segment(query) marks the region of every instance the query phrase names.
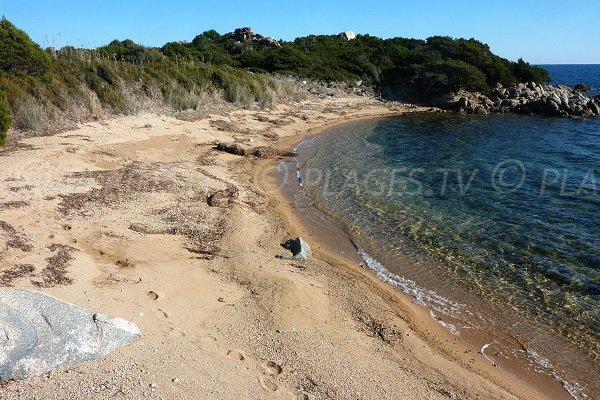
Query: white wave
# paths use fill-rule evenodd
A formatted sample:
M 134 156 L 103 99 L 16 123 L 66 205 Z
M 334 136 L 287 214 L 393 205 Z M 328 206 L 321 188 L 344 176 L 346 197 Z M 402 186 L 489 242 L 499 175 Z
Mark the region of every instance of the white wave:
M 451 333 L 456 336 L 460 336 L 460 332 L 457 327 L 457 326 L 444 321 L 438 318 L 437 316 L 431 308 L 429 311 L 431 318 L 435 321 L 440 325 L 446 329 Z
M 545 372 L 549 374 L 555 379 L 560 382 L 563 387 L 569 394 L 573 398 L 577 400 L 589 399 L 589 396 L 584 393 L 582 389 L 577 383 L 569 382 L 557 373 L 551 364 L 548 359 L 531 350 L 523 350 L 526 354 L 530 360 L 541 367 Z
M 363 250 L 359 248 L 358 253 L 370 269 L 375 272 L 379 278 L 404 292 L 414 297 L 419 304 L 431 307 L 442 313 L 462 311 L 465 312 L 465 305 L 453 302 L 441 296 L 433 291 L 421 288 L 413 281 L 394 274 L 389 271 L 380 263 Z

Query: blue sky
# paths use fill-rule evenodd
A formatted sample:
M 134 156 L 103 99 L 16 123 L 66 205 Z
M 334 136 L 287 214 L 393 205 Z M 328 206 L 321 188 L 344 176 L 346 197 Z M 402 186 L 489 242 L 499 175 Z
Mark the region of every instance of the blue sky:
M 114 39 L 130 39 L 146 45 L 159 46 L 169 41 L 190 40 L 196 35 L 211 28 L 223 33 L 231 31 L 236 27 L 251 26 L 257 32 L 288 40 L 310 34 L 334 34 L 346 30 L 386 37 L 398 36 L 420 38 L 436 35 L 476 38 L 489 44 L 495 53 L 513 60 L 521 57 L 532 63 L 600 63 L 600 26 L 600 0 L 429 0 L 382 0 L 376 1 L 360 0 L 319 1 L 307 0 L 286 1 L 232 0 L 207 1 L 179 0 L 164 1 L 146 0 L 69 0 L 57 1 L 0 0 L 0 13 L 31 35 L 33 39 L 45 47 L 49 45 L 59 47 L 66 45 L 93 47 L 105 44 Z

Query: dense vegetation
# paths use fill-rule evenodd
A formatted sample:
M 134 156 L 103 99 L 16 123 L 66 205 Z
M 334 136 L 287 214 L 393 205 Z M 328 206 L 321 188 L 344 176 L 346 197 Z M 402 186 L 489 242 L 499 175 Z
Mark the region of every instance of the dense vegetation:
M 214 31 L 208 31 L 196 37 L 191 43 L 168 43 L 160 50 L 167 56 L 247 68 L 259 72 L 291 74 L 326 80 L 360 80 L 382 87 L 401 86 L 413 91 L 425 91 L 429 93 L 442 93 L 460 89 L 473 90 L 487 90 L 499 83 L 503 84 L 534 81 L 545 82 L 550 79 L 547 71 L 542 68 L 529 65 L 522 60 L 511 62 L 493 54 L 488 46 L 474 39 L 455 39 L 437 36 L 423 40 L 398 38 L 383 39 L 367 35 L 359 35 L 356 39 L 348 41 L 339 36 L 310 36 L 283 43 L 280 47 L 258 46 L 248 43 L 238 43 L 231 34 L 221 35 Z
M 425 100 L 435 95 L 458 90 L 484 91 L 499 83 L 550 80 L 547 72 L 522 61 L 511 62 L 492 54 L 488 46 L 473 39 L 454 39 L 447 37 L 433 37 L 426 40 L 395 38 L 388 40 L 362 34 L 350 42 L 338 36 L 309 36 L 275 46 L 262 45 L 255 42 L 239 42 L 232 33 L 222 35 L 213 30 L 202 33 L 189 42 L 170 42 L 159 48 L 147 48 L 130 40 L 114 41 L 96 50 L 69 48 L 43 50 L 4 17 L 0 23 L 0 84 L 4 89 L 15 125 L 23 129 L 37 129 L 47 127 L 56 121 L 88 119 L 107 112 L 130 113 L 149 107 L 167 107 L 175 111 L 200 110 L 218 99 L 244 107 L 269 106 L 278 98 L 294 96 L 299 93 L 291 86 L 266 74 L 291 75 L 327 81 L 363 82 L 376 87 L 384 93 Z
M 7 132 L 11 124 L 11 118 L 8 107 L 4 99 L 3 91 L 0 89 L 0 145 L 3 145 L 5 141 Z

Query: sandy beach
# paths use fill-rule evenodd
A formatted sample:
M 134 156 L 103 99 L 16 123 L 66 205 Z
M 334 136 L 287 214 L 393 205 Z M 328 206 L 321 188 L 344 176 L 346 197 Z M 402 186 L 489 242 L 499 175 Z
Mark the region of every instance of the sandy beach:
M 287 151 L 303 137 L 343 121 L 427 110 L 355 96 L 308 100 L 301 103 L 260 110 L 236 110 L 191 122 L 152 113 L 93 122 L 56 135 L 14 139 L 0 155 L 0 186 L 1 256 L 0 279 L 1 285 L 39 289 L 84 307 L 135 322 L 143 332 L 143 339 L 104 358 L 30 380 L 1 384 L 0 399 L 134 399 L 150 397 L 160 399 L 518 399 L 569 398 L 560 385 L 547 379 L 536 382 L 492 365 L 475 347 L 457 338 L 433 321 L 427 311 L 359 265 L 350 249 L 343 253 L 307 225 L 268 178 L 278 162 L 277 158 L 263 159 L 226 154 L 213 149 L 217 142 L 236 142 L 249 146 L 273 146 Z M 304 237 L 313 247 L 312 257 L 306 262 L 275 259 L 284 252 L 279 243 L 298 236 Z

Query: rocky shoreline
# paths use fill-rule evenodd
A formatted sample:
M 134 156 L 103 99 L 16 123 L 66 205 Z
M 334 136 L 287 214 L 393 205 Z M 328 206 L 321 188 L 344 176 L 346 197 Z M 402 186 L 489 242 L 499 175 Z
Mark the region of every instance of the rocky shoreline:
M 460 91 L 456 93 L 441 96 L 433 100 L 433 105 L 461 113 L 476 114 L 502 113 L 513 112 L 524 114 L 538 114 L 552 116 L 570 116 L 587 117 L 600 115 L 600 96 L 590 97 L 586 95 L 581 91 L 562 85 L 547 85 L 531 82 L 527 83 L 511 84 L 505 87 L 499 84 L 487 94 L 475 92 Z

